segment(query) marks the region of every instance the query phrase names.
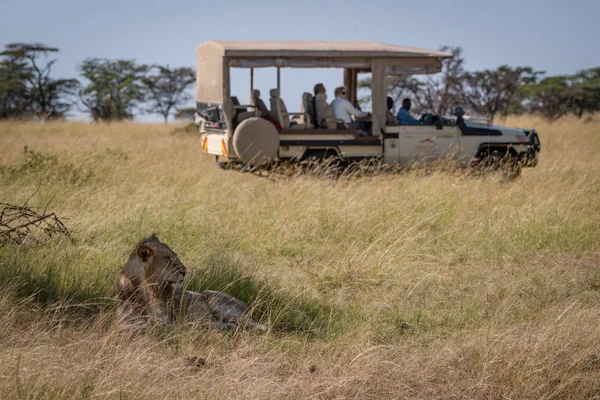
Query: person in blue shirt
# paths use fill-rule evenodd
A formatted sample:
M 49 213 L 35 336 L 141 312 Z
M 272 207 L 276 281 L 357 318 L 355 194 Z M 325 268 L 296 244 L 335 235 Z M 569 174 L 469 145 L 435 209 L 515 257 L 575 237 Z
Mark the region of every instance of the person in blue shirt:
M 420 120 L 413 118 L 409 111 L 411 107 L 411 103 L 410 99 L 406 98 L 402 101 L 402 106 L 399 110 L 396 116 L 398 120 L 401 125 L 406 124 L 421 124 Z

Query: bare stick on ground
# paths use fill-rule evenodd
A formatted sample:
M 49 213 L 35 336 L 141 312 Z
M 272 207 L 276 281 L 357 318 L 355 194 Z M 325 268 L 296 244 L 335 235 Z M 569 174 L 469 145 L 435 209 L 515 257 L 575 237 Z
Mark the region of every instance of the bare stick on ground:
M 6 203 L 0 203 L 0 244 L 12 243 L 21 244 L 28 240 L 38 241 L 41 234 L 50 237 L 57 235 L 63 235 L 71 239 L 70 232 L 59 218 L 53 213 L 47 213 L 46 208 L 41 214 L 24 205 L 18 206 Z

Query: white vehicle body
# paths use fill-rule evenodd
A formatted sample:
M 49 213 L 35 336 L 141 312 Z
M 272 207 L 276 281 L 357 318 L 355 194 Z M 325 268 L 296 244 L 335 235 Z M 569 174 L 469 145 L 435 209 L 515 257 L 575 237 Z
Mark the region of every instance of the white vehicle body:
M 231 161 L 254 165 L 277 160 L 301 160 L 312 156 L 321 157 L 335 156 L 344 161 L 354 161 L 369 158 L 383 159 L 387 165 L 407 165 L 413 162 L 431 162 L 443 159 L 455 160 L 458 165 L 466 167 L 493 156 L 509 157 L 521 166 L 535 166 L 540 148 L 539 139 L 535 131 L 491 125 L 487 123 L 465 120 L 460 113 L 455 117 L 430 116 L 429 122 L 413 125 L 386 126 L 386 104 L 385 77 L 392 75 L 432 74 L 441 71 L 442 60 L 452 55 L 443 52 L 368 42 L 347 42 L 319 41 L 315 42 L 275 41 L 242 42 L 216 41 L 197 46 L 197 63 L 196 102 L 216 104 L 213 117 L 197 113 L 196 121 L 202 136 L 202 152 L 215 156 L 218 161 Z M 252 96 L 248 105 L 240 105 L 230 94 L 229 70 L 233 67 L 249 68 L 250 72 L 250 93 L 253 93 L 253 68 L 277 67 L 277 87 L 271 91 L 271 104 L 279 105 L 280 68 L 344 68 L 344 85 L 349 91 L 348 99 L 354 104 L 357 96 L 357 73 L 372 73 L 372 128 L 370 136 L 360 136 L 358 130 L 339 126 L 332 129 L 311 120 L 307 112 L 288 113 L 286 107 L 273 106 L 268 116 L 262 115 Z M 300 116 L 299 124 L 290 123 L 290 116 Z

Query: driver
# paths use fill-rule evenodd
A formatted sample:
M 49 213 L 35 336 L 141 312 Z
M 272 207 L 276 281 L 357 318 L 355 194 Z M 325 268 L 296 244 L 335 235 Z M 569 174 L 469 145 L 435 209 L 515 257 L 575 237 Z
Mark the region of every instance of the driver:
M 409 98 L 405 98 L 402 102 L 402 106 L 398 112 L 396 116 L 400 124 L 404 124 L 408 125 L 413 124 L 421 124 L 421 122 L 413 117 L 412 116 L 409 111 L 411 107 L 411 102 Z

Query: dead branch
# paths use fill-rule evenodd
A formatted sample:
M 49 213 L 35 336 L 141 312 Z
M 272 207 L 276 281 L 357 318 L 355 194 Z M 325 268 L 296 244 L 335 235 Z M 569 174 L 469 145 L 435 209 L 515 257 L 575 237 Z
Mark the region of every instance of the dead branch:
M 22 244 L 27 239 L 39 240 L 38 235 L 42 233 L 49 237 L 57 235 L 63 235 L 72 240 L 71 234 L 62 221 L 57 217 L 55 213 L 47 213 L 45 209 L 41 214 L 26 206 L 18 206 L 6 203 L 0 203 L 0 244 L 5 244 L 9 243 Z

